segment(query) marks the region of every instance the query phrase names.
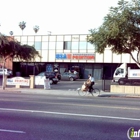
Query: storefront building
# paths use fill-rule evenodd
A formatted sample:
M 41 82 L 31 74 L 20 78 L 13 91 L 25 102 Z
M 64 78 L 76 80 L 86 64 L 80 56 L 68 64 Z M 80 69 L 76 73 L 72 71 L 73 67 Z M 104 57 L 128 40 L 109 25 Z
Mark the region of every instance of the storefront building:
M 103 54 L 96 53 L 96 49 L 94 45 L 87 42 L 86 37 L 87 39 L 87 34 L 82 34 L 76 35 L 78 34 L 74 35 L 41 35 L 43 36 L 38 35 L 32 36 L 34 35 L 24 36 L 14 36 L 17 40 L 23 44 L 27 44 L 35 47 L 35 49 L 39 52 L 42 57 L 42 59 L 38 58 L 33 62 L 21 62 L 14 60 L 13 63 L 13 71 L 15 75 L 20 72 L 21 76 L 24 76 L 35 75 L 43 71 L 53 71 L 57 69 L 62 73 L 69 70 L 73 71 L 75 69 L 79 72 L 80 78 L 84 78 L 84 79 L 88 78 L 88 74 L 92 74 L 95 78 L 96 79 L 101 79 L 104 77 L 111 79 L 114 71 L 117 66 L 121 63 L 133 63 L 133 62 L 129 55 L 119 55 L 113 54 L 109 48 L 106 49 Z

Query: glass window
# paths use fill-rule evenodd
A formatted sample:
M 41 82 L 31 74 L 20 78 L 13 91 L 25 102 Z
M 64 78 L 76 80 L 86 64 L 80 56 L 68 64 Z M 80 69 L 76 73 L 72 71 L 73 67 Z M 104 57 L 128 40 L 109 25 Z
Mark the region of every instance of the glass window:
M 68 36 L 64 36 L 64 41 L 71 41 L 71 36 L 70 35 Z
M 21 42 L 20 38 L 21 40 L 21 38 L 16 36 L 14 37 L 17 41 Z
M 71 42 L 65 41 L 63 43 L 63 49 L 66 50 L 70 50 L 71 48 Z
M 55 49 L 55 42 L 49 42 L 49 49 Z
M 93 49 L 94 50 L 95 49 L 95 45 L 88 42 L 88 45 L 87 49 Z
M 123 74 L 124 73 L 124 69 L 120 68 L 118 68 L 115 73 L 115 75 L 117 75 L 121 73 Z
M 35 36 L 35 41 L 41 41 L 41 36 Z
M 63 49 L 63 42 L 56 42 L 56 49 Z
M 87 35 L 80 35 L 80 41 L 87 41 Z
M 23 42 L 27 41 L 27 36 L 22 36 L 21 38 L 21 42 Z
M 28 41 L 34 41 L 34 36 L 28 36 Z
M 34 42 L 28 42 L 28 45 L 33 46 L 34 46 Z
M 48 49 L 48 42 L 42 42 L 42 49 Z
M 79 49 L 86 49 L 87 43 L 88 42 L 79 42 Z
M 73 35 L 72 37 L 72 41 L 77 41 L 75 42 L 79 41 L 79 36 L 77 35 Z
M 41 47 L 42 43 L 40 42 L 35 42 L 35 46 L 34 44 L 36 50 L 41 50 Z
M 72 42 L 72 49 L 78 49 L 78 43 L 80 42 Z
M 56 41 L 56 36 L 48 36 L 50 37 L 49 40 L 52 41 Z
M 63 41 L 63 36 L 57 36 L 57 41 Z
M 26 43 L 27 45 L 27 41 L 22 41 L 21 44 L 25 45 Z
M 48 41 L 48 36 L 42 36 L 42 41 Z

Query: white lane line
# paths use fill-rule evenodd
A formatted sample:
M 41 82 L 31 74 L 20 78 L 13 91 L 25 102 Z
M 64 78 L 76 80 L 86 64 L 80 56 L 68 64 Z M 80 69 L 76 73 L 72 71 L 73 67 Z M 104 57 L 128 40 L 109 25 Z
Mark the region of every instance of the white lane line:
M 1 129 L 0 128 L 0 132 L 4 132 L 15 133 L 21 133 L 21 134 L 26 132 L 23 131 L 13 130 Z
M 140 118 L 129 118 L 123 117 L 109 116 L 94 115 L 86 114 L 80 114 L 70 113 L 56 112 L 44 111 L 32 110 L 28 110 L 16 109 L 4 108 L 0 108 L 1 111 L 8 111 L 17 112 L 21 112 L 36 113 L 51 114 L 58 115 L 73 116 L 85 117 L 98 118 L 111 119 L 124 120 L 139 121 L 140 121 Z

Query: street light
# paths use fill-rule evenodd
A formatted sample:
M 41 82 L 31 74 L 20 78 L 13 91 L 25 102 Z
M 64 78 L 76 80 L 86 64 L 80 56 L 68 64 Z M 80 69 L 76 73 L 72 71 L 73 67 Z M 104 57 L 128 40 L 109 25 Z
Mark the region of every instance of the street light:
M 19 27 L 20 27 L 22 31 L 22 36 L 23 34 L 23 30 L 24 30 L 26 26 L 26 22 L 23 21 L 19 23 Z
M 47 35 L 51 35 L 52 32 L 50 31 L 48 31 L 49 34 Z

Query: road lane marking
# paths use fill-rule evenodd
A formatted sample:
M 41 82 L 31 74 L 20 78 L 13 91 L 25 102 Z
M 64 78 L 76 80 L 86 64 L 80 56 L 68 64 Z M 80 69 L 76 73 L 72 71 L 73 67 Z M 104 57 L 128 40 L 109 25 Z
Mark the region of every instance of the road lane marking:
M 16 109 L 4 108 L 0 108 L 1 111 L 7 111 L 20 112 L 35 113 L 51 114 L 56 115 L 72 116 L 86 117 L 97 118 L 111 119 L 124 120 L 136 121 L 140 121 L 140 119 L 138 118 L 129 118 L 123 117 L 109 116 L 94 115 L 86 114 L 79 114 L 71 113 L 57 112 L 44 111 L 34 110 L 28 110 Z
M 21 133 L 22 134 L 26 132 L 23 131 L 13 130 L 1 129 L 0 128 L 0 132 L 4 132 L 15 133 Z
M 130 110 L 140 110 L 140 108 L 129 107 L 123 106 L 125 107 L 121 106 L 113 106 L 101 105 L 87 104 L 86 105 L 75 103 L 70 104 L 72 103 L 61 103 L 57 102 L 59 103 L 55 102 L 49 102 L 43 101 L 45 102 L 41 101 L 39 102 L 39 101 L 25 100 L 27 102 L 40 103 L 50 104 L 54 105 L 58 105 L 71 106 L 76 106 L 83 107 L 81 106 L 85 107 L 89 107 L 87 106 L 91 107 L 106 108 L 115 109 Z M 13 101 L 17 101 L 21 102 L 21 101 L 17 99 L 18 100 L 9 100 L 11 101 L 7 100 L 3 100 L 5 101 L 9 101 L 9 102 Z M 0 100 L 2 101 L 1 98 Z M 69 99 L 68 97 L 67 99 Z
M 99 105 L 87 104 L 85 105 L 81 104 L 77 104 L 71 103 L 73 104 L 67 103 L 56 103 L 52 102 L 54 103 L 50 102 L 46 102 L 44 103 L 55 105 L 55 104 L 58 105 L 71 106 L 78 106 L 89 107 L 87 106 L 92 107 L 105 108 L 117 109 L 121 109 L 125 110 L 123 109 L 127 110 L 125 109 L 130 110 L 140 110 L 140 108 L 135 108 L 129 107 L 123 106 L 125 107 L 121 106 L 108 106 L 104 105 L 103 107 L 103 105 Z

